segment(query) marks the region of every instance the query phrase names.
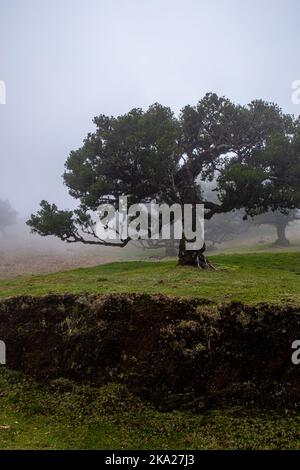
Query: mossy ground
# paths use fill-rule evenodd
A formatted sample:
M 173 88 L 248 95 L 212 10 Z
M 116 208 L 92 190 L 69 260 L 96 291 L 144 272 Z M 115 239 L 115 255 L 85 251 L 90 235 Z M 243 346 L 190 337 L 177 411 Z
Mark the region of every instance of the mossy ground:
M 279 413 L 259 410 L 245 410 L 238 408 L 223 411 L 215 410 L 201 414 L 179 411 L 164 413 L 156 411 L 149 405 L 140 401 L 123 386 L 112 384 L 99 388 L 77 385 L 64 379 L 58 380 L 49 385 L 40 384 L 21 374 L 2 368 L 0 376 L 1 405 L 0 410 L 0 449 L 7 449 L 172 449 L 297 449 L 300 445 L 300 415 L 286 410 Z

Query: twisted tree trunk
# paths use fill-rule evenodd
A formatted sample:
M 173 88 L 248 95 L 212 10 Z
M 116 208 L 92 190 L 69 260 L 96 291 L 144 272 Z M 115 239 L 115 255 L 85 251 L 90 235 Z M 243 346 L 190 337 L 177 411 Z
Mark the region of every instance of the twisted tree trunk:
M 181 266 L 191 266 L 196 267 L 200 269 L 206 269 L 215 270 L 215 268 L 208 260 L 203 253 L 206 251 L 206 247 L 205 242 L 200 250 L 186 250 L 186 241 L 184 235 L 180 242 L 179 248 L 178 263 Z

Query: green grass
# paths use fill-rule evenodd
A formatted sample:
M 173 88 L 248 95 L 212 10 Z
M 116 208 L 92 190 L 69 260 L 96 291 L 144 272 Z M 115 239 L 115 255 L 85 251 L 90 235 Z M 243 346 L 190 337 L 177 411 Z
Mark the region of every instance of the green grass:
M 42 295 L 50 293 L 143 293 L 162 294 L 176 296 L 193 296 L 206 298 L 219 302 L 235 300 L 250 303 L 268 302 L 273 303 L 289 303 L 300 304 L 300 252 L 263 253 L 233 254 L 226 254 L 210 256 L 211 261 L 217 266 L 218 270 L 214 272 L 200 271 L 194 268 L 184 267 L 178 267 L 175 261 L 150 262 L 146 261 L 119 262 L 88 268 L 81 268 L 70 271 L 34 276 L 26 276 L 11 280 L 0 280 L 0 297 L 4 297 L 20 295 Z
M 252 410 L 245 411 L 239 408 L 223 411 L 217 410 L 207 411 L 202 414 L 180 411 L 164 413 L 157 411 L 131 394 L 123 385 L 111 384 L 97 389 L 72 383 L 62 378 L 48 385 L 40 384 L 22 374 L 1 368 L 0 372 L 0 449 L 156 449 L 160 450 L 173 449 L 298 449 L 300 445 L 300 415 L 292 411 L 276 412 Z

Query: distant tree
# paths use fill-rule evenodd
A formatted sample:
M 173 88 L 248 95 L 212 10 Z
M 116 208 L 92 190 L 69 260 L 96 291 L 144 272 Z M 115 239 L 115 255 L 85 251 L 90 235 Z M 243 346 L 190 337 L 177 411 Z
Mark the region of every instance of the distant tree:
M 152 239 L 144 240 L 139 240 L 133 245 L 137 247 L 137 248 L 141 248 L 145 250 L 164 250 L 164 253 L 166 257 L 176 257 L 178 254 L 179 245 L 179 241 L 173 238 L 171 238 L 166 240 L 162 239 L 158 240 L 150 240 Z
M 246 234 L 253 225 L 253 224 L 250 220 L 245 221 L 243 211 L 234 211 L 226 213 L 216 215 L 211 219 L 205 222 L 205 239 L 208 245 L 208 249 L 213 250 L 217 245 L 229 240 L 233 240 Z
M 155 104 L 146 111 L 135 109 L 118 118 L 101 115 L 94 119 L 96 131 L 88 135 L 82 147 L 70 153 L 63 178 L 71 196 L 79 200 L 79 208 L 74 211 L 62 211 L 54 204 L 42 201 L 40 210 L 27 221 L 33 232 L 43 236 L 54 235 L 69 243 L 78 242 L 95 245 L 124 246 L 129 242 L 128 238 L 115 243 L 97 239 L 94 222 L 90 213 L 96 210 L 100 204 L 109 203 L 118 208 L 118 197 L 127 195 L 129 204 L 144 202 L 191 204 L 203 203 L 205 207 L 205 218 L 209 220 L 216 214 L 226 213 L 246 206 L 249 214 L 251 205 L 253 213 L 265 211 L 271 206 L 276 208 L 290 208 L 290 198 L 268 199 L 262 192 L 270 175 L 266 168 L 259 171 L 256 161 L 275 136 L 284 141 L 293 122 L 291 117 L 284 115 L 276 105 L 257 100 L 246 106 L 235 105 L 230 100 L 208 93 L 195 107 L 186 106 L 177 119 L 169 108 Z M 186 239 L 183 231 L 179 251 L 179 264 L 198 266 L 204 268 L 211 267 L 204 256 L 205 246 L 200 250 L 186 251 Z M 204 198 L 202 184 L 215 180 L 217 201 Z
M 0 231 L 4 236 L 6 228 L 16 223 L 17 212 L 13 209 L 12 208 L 8 200 L 9 199 L 4 200 L 0 199 Z
M 283 213 L 279 211 L 271 212 L 267 212 L 254 217 L 253 222 L 258 225 L 270 225 L 275 227 L 277 234 L 277 238 L 274 244 L 278 246 L 289 246 L 290 242 L 286 236 L 286 229 L 290 223 L 296 220 L 300 220 L 300 214 L 297 209 L 293 209 L 287 213 Z

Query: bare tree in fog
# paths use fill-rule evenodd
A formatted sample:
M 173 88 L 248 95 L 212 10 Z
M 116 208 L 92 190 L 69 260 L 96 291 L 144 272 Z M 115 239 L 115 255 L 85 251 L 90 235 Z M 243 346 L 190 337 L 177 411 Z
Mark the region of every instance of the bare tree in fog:
M 277 240 L 273 243 L 278 246 L 289 246 L 290 242 L 286 236 L 286 229 L 290 223 L 296 220 L 300 220 L 300 214 L 298 209 L 294 209 L 286 213 L 282 213 L 278 211 L 272 212 L 267 212 L 263 214 L 256 216 L 253 220 L 255 224 L 260 225 L 271 225 L 276 228 L 277 236 Z
M 0 232 L 4 237 L 6 228 L 12 225 L 16 224 L 17 214 L 17 212 L 12 208 L 10 203 L 8 199 L 4 200 L 0 198 Z

